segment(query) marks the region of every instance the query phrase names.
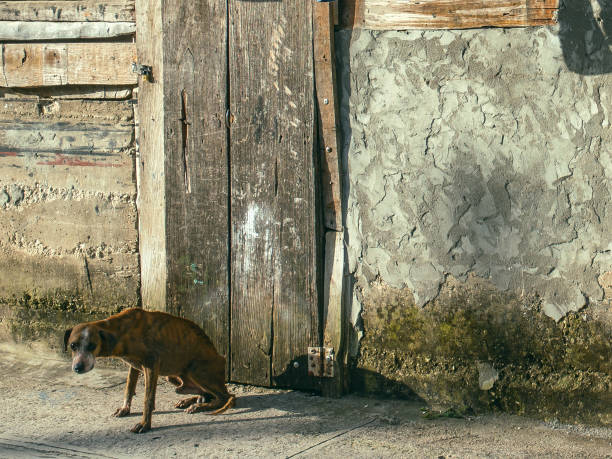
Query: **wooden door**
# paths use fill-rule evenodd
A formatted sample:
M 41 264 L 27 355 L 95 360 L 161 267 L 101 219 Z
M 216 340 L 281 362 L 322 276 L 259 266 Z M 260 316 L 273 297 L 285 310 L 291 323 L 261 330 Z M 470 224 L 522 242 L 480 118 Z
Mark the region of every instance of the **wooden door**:
M 230 0 L 229 5 L 229 107 L 234 118 L 230 131 L 231 195 L 231 273 L 231 375 L 234 380 L 264 385 L 297 385 L 306 373 L 305 359 L 294 368 L 297 358 L 318 342 L 318 304 L 316 284 L 315 195 L 314 168 L 314 105 L 311 2 L 293 0 L 262 2 Z
M 140 133 L 139 187 L 141 243 L 143 305 L 188 317 L 201 325 L 228 361 L 228 378 L 233 381 L 268 386 L 313 387 L 314 381 L 307 376 L 306 347 L 320 345 L 317 261 L 313 76 L 311 3 L 294 1 L 196 0 L 189 2 L 171 2 L 167 0 L 137 0 L 137 37 L 140 63 L 153 66 L 153 81 L 142 80 L 139 97 Z

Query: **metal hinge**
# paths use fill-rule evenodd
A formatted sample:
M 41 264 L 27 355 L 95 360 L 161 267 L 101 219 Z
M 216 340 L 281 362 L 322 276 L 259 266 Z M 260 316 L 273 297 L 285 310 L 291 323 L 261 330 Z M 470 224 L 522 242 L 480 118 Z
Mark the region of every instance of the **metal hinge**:
M 148 65 L 143 65 L 135 62 L 133 63 L 132 64 L 132 72 L 143 76 L 146 81 L 152 82 L 153 80 L 153 74 L 152 67 Z
M 329 347 L 308 347 L 308 376 L 333 378 L 334 374 L 335 358 L 334 349 Z

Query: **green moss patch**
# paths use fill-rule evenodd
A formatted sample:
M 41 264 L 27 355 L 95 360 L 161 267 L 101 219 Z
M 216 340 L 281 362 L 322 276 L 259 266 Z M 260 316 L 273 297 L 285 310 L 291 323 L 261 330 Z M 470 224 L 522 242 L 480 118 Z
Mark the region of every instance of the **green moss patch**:
M 436 301 L 422 309 L 415 306 L 411 293 L 382 286 L 374 287 L 365 301 L 363 316 L 365 333 L 353 374 L 353 385 L 358 391 L 379 392 L 419 397 L 433 406 L 450 407 L 460 412 L 467 410 L 493 410 L 533 415 L 544 418 L 612 425 L 612 330 L 610 326 L 589 316 L 589 310 L 570 314 L 558 323 L 542 314 L 538 296 L 521 296 L 501 292 L 484 282 L 473 279 L 465 285 L 451 281 Z M 484 362 L 496 369 L 499 377 L 489 390 L 480 389 L 478 362 Z
M 19 296 L 15 295 L 9 298 L 0 298 L 0 339 L 5 341 L 26 342 L 38 341 L 46 343 L 53 349 L 61 350 L 64 330 L 81 322 L 96 320 L 106 317 L 128 307 L 137 306 L 133 299 L 112 297 L 100 299 L 95 298 L 78 290 L 58 290 L 41 293 L 34 292 L 25 292 Z

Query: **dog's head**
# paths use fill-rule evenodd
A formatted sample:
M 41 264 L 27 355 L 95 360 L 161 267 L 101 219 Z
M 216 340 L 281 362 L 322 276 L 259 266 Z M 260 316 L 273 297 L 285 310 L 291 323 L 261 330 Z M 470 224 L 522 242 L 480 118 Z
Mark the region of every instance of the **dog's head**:
M 94 368 L 95 360 L 96 356 L 110 356 L 116 343 L 116 337 L 111 333 L 101 329 L 97 326 L 92 324 L 80 324 L 71 329 L 66 330 L 64 336 L 64 351 L 70 348 L 73 357 L 72 364 L 72 369 L 77 373 L 85 373 Z

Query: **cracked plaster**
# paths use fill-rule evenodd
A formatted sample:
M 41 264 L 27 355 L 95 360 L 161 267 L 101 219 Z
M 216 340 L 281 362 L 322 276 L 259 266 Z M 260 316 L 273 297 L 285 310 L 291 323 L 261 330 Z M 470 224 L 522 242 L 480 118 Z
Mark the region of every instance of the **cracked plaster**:
M 336 34 L 344 145 L 346 213 L 349 269 L 356 279 L 355 309 L 375 279 L 399 289 L 409 287 L 420 307 L 435 299 L 449 275 L 463 281 L 471 274 L 489 280 L 500 290 L 541 295 L 543 311 L 556 321 L 591 302 L 604 300 L 604 291 L 597 278 L 612 270 L 612 214 L 610 177 L 612 173 L 610 118 L 612 93 L 609 74 L 581 75 L 567 68 L 557 28 L 382 32 L 365 30 L 343 31 Z

